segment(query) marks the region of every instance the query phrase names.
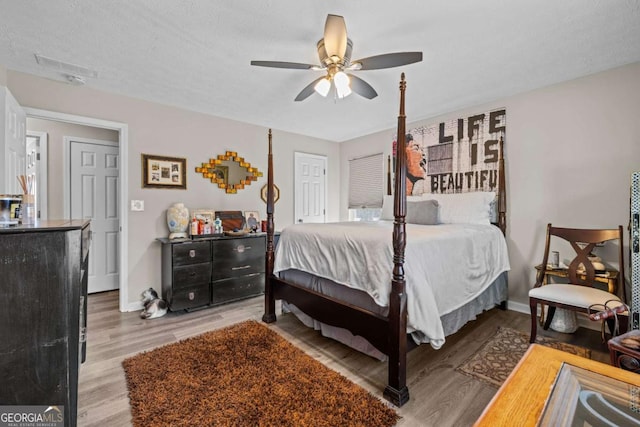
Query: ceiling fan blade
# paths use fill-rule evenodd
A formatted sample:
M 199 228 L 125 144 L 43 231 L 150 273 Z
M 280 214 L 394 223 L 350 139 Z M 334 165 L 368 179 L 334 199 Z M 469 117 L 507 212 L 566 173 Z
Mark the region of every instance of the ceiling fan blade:
M 293 69 L 312 69 L 318 66 L 315 65 L 289 62 L 273 61 L 251 61 L 251 65 L 257 66 L 278 68 Z
M 315 80 L 308 85 L 299 93 L 295 99 L 295 101 L 303 101 L 315 92 L 314 86 L 321 80 L 327 78 L 324 76 L 321 77 Z
M 357 63 L 361 64 L 360 70 L 372 70 L 390 68 L 409 64 L 422 61 L 423 57 L 422 52 L 399 52 L 395 53 L 391 53 L 373 56 L 350 62 L 353 65 Z
M 351 74 L 346 74 L 350 77 L 351 88 L 355 93 L 368 99 L 373 99 L 378 95 L 374 88 L 365 81 L 356 76 Z
M 347 31 L 345 22 L 342 16 L 328 14 L 325 25 L 324 34 L 324 44 L 326 52 L 329 58 L 336 56 L 341 59 L 343 58 L 347 47 Z

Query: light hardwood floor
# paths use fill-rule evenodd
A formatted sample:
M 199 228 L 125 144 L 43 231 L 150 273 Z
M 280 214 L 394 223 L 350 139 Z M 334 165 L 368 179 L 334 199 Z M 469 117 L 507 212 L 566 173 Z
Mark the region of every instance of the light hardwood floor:
M 263 298 L 259 297 L 221 306 L 188 313 L 170 313 L 158 319 L 141 320 L 138 312 L 122 313 L 118 312 L 118 291 L 90 295 L 88 301 L 88 332 L 87 359 L 80 369 L 78 426 L 131 426 L 131 418 L 122 361 L 140 352 L 249 319 L 260 320 L 263 312 Z M 407 382 L 412 400 L 397 410 L 401 417 L 397 427 L 428 426 L 471 426 L 495 393 L 496 389 L 455 371 L 456 367 L 474 353 L 496 330 L 498 326 L 507 326 L 524 331 L 529 330 L 529 315 L 494 309 L 483 314 L 452 336 L 440 350 L 433 350 L 429 345 L 423 345 L 409 353 Z M 370 358 L 322 336 L 317 332 L 302 325 L 293 315 L 278 315 L 277 322 L 269 326 L 310 355 L 381 398 L 383 389 L 386 384 L 387 364 Z M 574 334 L 562 334 L 550 331 L 540 331 L 541 335 L 550 336 L 592 349 L 592 358 L 608 363 L 607 346 L 602 343 L 598 332 L 581 328 Z M 148 366 L 152 371 L 159 366 Z

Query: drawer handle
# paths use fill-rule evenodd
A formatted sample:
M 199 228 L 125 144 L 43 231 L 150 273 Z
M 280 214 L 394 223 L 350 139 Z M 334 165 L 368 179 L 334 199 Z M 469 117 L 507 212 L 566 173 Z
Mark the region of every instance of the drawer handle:
M 252 247 L 251 246 L 239 245 L 235 248 L 234 247 L 234 251 L 237 251 L 238 253 L 242 253 L 246 251 L 247 250 L 251 250 Z
M 189 275 L 191 277 L 195 277 L 196 275 L 196 273 L 194 272 L 190 272 Z
M 189 257 L 194 258 L 196 255 L 196 251 L 192 249 L 192 250 L 189 251 Z
M 231 269 L 235 271 L 236 270 L 240 270 L 247 269 L 251 268 L 251 265 L 244 265 L 246 266 L 236 267 L 232 267 Z
M 192 301 L 193 299 L 194 301 L 195 296 L 194 292 L 189 292 L 188 297 L 188 299 Z

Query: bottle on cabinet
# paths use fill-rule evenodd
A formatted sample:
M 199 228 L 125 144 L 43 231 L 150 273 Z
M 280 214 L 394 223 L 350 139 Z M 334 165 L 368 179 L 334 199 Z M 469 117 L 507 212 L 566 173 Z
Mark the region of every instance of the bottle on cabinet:
M 217 234 L 222 234 L 223 232 L 222 222 L 218 215 L 216 217 L 214 223 L 214 233 Z
M 212 224 L 208 221 L 210 220 L 206 219 L 204 225 L 204 232 L 203 234 L 207 235 L 212 234 Z
M 199 233 L 199 222 L 195 216 L 196 215 L 194 215 L 191 222 L 190 234 L 193 235 L 198 235 Z

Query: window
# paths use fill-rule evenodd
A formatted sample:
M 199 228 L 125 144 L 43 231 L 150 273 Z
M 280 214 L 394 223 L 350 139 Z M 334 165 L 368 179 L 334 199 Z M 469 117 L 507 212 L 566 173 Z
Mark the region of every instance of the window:
M 360 220 L 366 221 L 377 220 L 380 218 L 383 199 L 383 154 L 379 153 L 372 155 L 355 159 L 349 161 L 349 219 L 357 221 Z

